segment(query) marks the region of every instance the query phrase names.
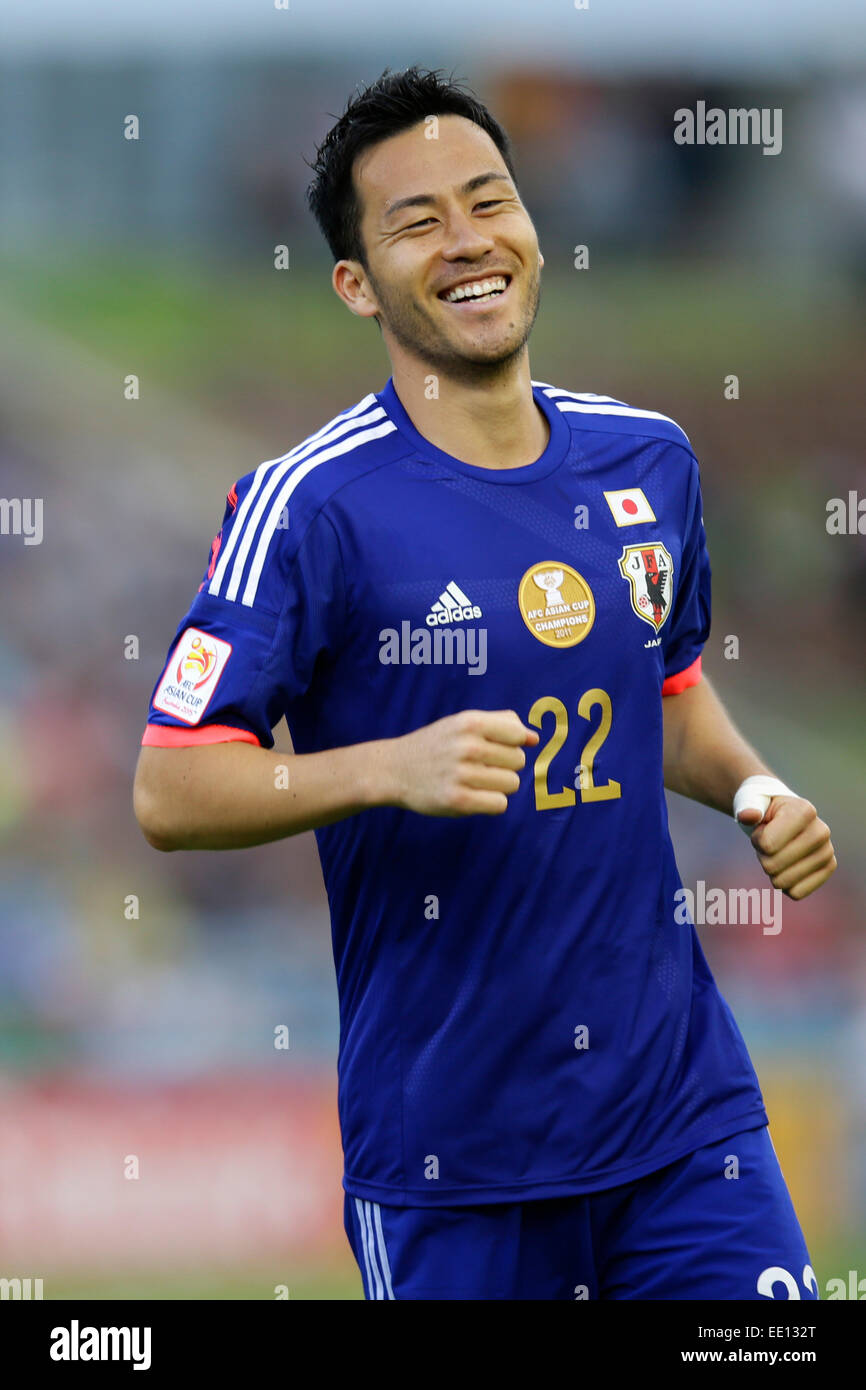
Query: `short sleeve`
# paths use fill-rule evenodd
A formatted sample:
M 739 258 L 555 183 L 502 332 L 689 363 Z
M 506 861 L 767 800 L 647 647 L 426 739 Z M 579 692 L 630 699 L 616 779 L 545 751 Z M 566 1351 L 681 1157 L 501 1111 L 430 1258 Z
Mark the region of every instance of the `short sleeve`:
M 346 598 L 339 540 L 329 520 L 321 510 L 298 537 L 286 513 L 257 513 L 253 500 L 258 487 L 252 474 L 229 491 L 222 525 L 213 542 L 207 568 L 193 602 L 177 627 L 162 672 L 153 690 L 142 744 L 146 746 L 181 746 L 241 740 L 270 748 L 274 745 L 273 731 L 291 703 L 309 688 L 317 660 L 338 643 Z
M 705 537 L 699 467 L 693 457 L 686 513 L 686 524 L 679 579 L 675 586 L 673 610 L 663 632 L 664 672 L 662 695 L 678 694 L 701 680 L 702 650 L 709 635 L 711 620 L 711 572 Z

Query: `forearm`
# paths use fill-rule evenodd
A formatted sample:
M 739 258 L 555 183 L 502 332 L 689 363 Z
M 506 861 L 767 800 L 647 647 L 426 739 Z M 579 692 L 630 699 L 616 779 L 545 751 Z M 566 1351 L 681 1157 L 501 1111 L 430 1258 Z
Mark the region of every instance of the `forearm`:
M 325 825 L 396 798 L 390 772 L 388 740 L 378 740 L 309 754 L 290 754 L 237 742 L 182 748 L 145 747 L 141 752 L 135 780 L 134 801 L 136 816 L 149 843 L 161 850 L 242 848 L 270 842 Z
M 663 701 L 664 735 L 664 783 L 667 788 L 730 815 L 734 793 L 746 777 L 760 773 L 774 775 L 757 752 L 742 736 L 732 722 L 708 680 L 704 677 L 700 682 L 677 695 L 666 696 Z

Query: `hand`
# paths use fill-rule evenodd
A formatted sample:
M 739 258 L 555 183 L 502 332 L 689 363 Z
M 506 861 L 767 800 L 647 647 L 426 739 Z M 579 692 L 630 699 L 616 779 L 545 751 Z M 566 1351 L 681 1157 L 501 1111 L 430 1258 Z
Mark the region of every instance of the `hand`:
M 757 827 L 750 836 L 762 867 L 775 887 L 794 900 L 800 900 L 819 888 L 835 871 L 837 863 L 828 825 L 818 817 L 815 805 L 799 797 L 777 796 L 772 798 L 762 819 L 757 809 L 748 809 L 741 812 L 738 818 L 741 824 Z
M 521 786 L 519 774 L 527 761 L 522 745 L 536 745 L 541 735 L 524 725 L 514 710 L 467 710 L 442 718 L 411 733 L 389 741 L 389 756 L 396 789 L 396 805 L 430 816 L 497 815 L 507 810 L 508 798 Z

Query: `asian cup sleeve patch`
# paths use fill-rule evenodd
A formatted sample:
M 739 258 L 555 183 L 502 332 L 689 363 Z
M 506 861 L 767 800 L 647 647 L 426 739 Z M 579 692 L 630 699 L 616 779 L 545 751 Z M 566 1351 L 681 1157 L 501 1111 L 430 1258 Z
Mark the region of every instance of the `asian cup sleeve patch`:
M 232 651 L 232 644 L 194 627 L 185 630 L 170 657 L 152 702 L 154 709 L 193 726 L 200 722 L 213 696 Z

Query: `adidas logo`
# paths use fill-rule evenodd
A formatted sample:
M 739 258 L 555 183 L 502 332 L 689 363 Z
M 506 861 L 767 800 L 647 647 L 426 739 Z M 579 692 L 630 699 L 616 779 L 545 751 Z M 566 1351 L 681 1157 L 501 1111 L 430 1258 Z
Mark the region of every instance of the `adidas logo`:
M 483 612 L 478 605 L 473 605 L 459 586 L 452 580 L 442 592 L 426 617 L 427 626 L 434 626 L 481 617 Z

